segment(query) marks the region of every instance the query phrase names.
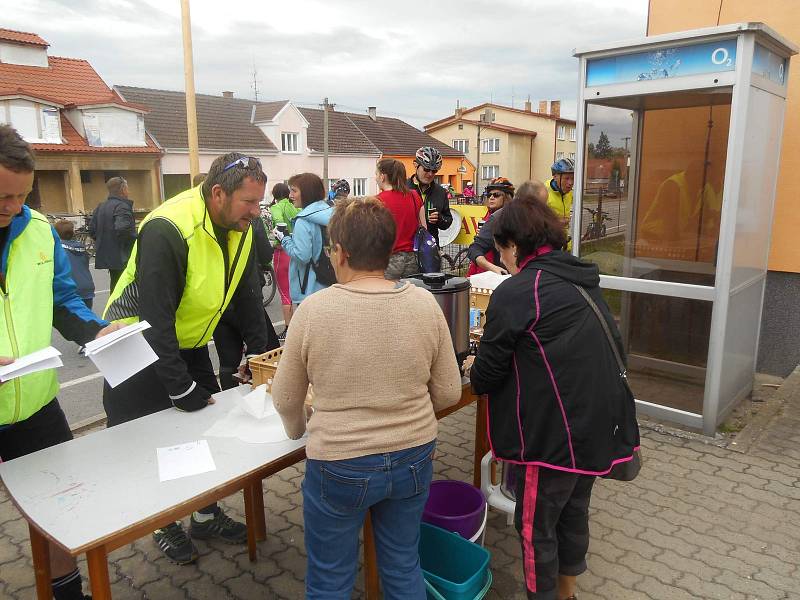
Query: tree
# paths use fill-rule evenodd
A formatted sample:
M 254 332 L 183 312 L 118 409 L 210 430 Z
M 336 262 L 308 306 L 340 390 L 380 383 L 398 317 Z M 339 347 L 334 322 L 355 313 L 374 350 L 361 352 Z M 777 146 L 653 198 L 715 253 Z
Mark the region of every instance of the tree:
M 599 139 L 597 143 L 594 148 L 594 153 L 597 158 L 610 158 L 612 154 L 612 148 L 608 137 L 604 131 L 601 131 Z
M 596 157 L 595 152 L 595 147 L 594 143 L 590 142 L 587 147 L 588 155 L 589 157 L 594 158 Z

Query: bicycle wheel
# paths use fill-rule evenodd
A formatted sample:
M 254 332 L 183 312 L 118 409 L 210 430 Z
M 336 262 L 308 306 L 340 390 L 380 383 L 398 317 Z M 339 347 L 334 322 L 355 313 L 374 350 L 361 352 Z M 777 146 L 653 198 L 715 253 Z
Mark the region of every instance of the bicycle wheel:
M 461 276 L 465 276 L 470 264 L 470 260 L 468 255 L 469 247 L 465 247 L 457 254 L 455 258 L 455 262 L 456 274 Z
M 446 253 L 442 253 L 442 270 L 446 273 L 451 274 L 455 274 L 455 262 L 453 257 Z
M 272 265 L 267 270 L 263 272 L 265 278 L 265 282 L 263 290 L 263 299 L 264 297 L 263 305 L 265 308 L 271 303 L 275 296 L 277 288 L 277 283 L 275 274 Z

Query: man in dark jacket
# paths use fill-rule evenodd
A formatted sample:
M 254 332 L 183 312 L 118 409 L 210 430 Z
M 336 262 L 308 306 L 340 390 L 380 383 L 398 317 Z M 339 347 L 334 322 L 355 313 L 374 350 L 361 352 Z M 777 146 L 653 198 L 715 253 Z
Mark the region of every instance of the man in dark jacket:
M 409 188 L 417 191 L 424 203 L 428 231 L 439 244 L 439 231 L 449 228 L 453 221 L 453 217 L 450 208 L 447 193 L 442 186 L 433 181 L 442 164 L 442 156 L 436 148 L 430 146 L 420 147 L 416 153 L 414 163 L 416 167 L 416 172 L 408 181 Z
M 90 234 L 96 241 L 95 269 L 109 269 L 110 281 L 110 289 L 113 290 L 128 261 L 136 236 L 136 229 L 133 211 L 133 202 L 129 198 L 128 183 L 123 177 L 113 177 L 106 182 L 109 197 L 95 209 L 90 224 Z

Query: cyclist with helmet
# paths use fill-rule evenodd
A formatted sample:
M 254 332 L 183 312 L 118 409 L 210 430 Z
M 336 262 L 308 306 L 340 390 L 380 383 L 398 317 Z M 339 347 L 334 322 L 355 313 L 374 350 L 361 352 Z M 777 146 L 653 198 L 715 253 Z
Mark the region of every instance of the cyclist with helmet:
M 328 194 L 328 204 L 333 205 L 337 199 L 346 199 L 349 195 L 351 190 L 348 181 L 345 179 L 340 179 L 331 185 L 331 188 Z
M 561 158 L 554 163 L 551 168 L 552 177 L 546 183 L 548 191 L 548 205 L 556 214 L 559 218 L 565 229 L 569 234 L 570 217 L 572 209 L 573 199 L 572 191 L 574 183 L 574 160 L 569 158 Z
M 483 223 L 468 250 L 468 256 L 471 262 L 467 275 L 471 275 L 486 271 L 493 271 L 504 276 L 508 273 L 495 249 L 492 228 L 493 219 L 500 213 L 503 207 L 513 199 L 515 187 L 506 177 L 498 177 L 491 180 L 486 187 L 488 212 Z
M 439 231 L 450 227 L 453 221 L 453 217 L 450 208 L 446 192 L 442 186 L 435 183 L 434 179 L 436 174 L 442 166 L 442 156 L 436 148 L 429 146 L 424 146 L 417 150 L 414 161 L 416 172 L 408 181 L 408 187 L 412 190 L 417 192 L 422 199 L 425 212 L 428 231 L 439 244 Z

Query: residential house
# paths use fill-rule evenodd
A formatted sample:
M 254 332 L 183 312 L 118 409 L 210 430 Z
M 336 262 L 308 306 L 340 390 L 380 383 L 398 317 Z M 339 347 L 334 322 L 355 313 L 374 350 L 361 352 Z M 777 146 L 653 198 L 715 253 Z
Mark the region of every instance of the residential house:
M 86 60 L 48 56 L 48 43 L 36 34 L 0 29 L 0 123 L 10 123 L 35 149 L 37 156 L 34 187 L 29 203 L 48 213 L 77 213 L 92 210 L 107 197 L 106 181 L 113 176 L 123 176 L 128 182 L 131 196 L 137 208 L 151 208 L 157 204 L 161 196 L 159 170 L 161 151 L 145 132 L 143 117 L 147 108 L 126 102 L 107 86 Z
M 465 154 L 480 170 L 476 184 L 479 190 L 483 190 L 491 179 L 500 176 L 506 177 L 517 185 L 528 179 L 544 180 L 550 177 L 552 164 L 560 158 L 575 158 L 576 143 L 575 121 L 560 117 L 560 101 L 547 102 L 541 101 L 538 112 L 533 112 L 531 102 L 526 102 L 523 109 L 487 103 L 471 108 L 457 108 L 454 114 L 425 126 L 425 131 L 442 142 Z
M 235 150 L 259 158 L 269 178 L 268 191 L 273 182 L 286 181 L 293 174 L 304 172 L 323 173 L 324 113 L 322 109 L 299 107 L 287 100 L 264 102 L 235 98 L 232 92 L 224 92 L 221 96 L 198 94 L 196 99 L 201 171 L 207 171 L 212 161 L 221 154 Z M 375 194 L 378 190 L 375 181 L 375 162 L 383 156 L 392 156 L 404 161 L 409 167 L 416 149 L 423 145 L 434 145 L 446 155 L 441 175 L 447 183 L 458 175 L 458 169 L 464 161 L 463 154 L 443 144 L 403 121 L 377 116 L 374 111 L 363 115 L 329 110 L 329 148 L 328 175 L 331 183 L 339 179 L 348 179 L 353 195 Z M 165 196 L 169 197 L 189 185 L 189 169 L 185 101 L 185 93 L 117 85 L 115 89 L 124 99 L 147 106 L 151 110 L 145 117 L 145 127 L 165 152 L 162 162 Z

